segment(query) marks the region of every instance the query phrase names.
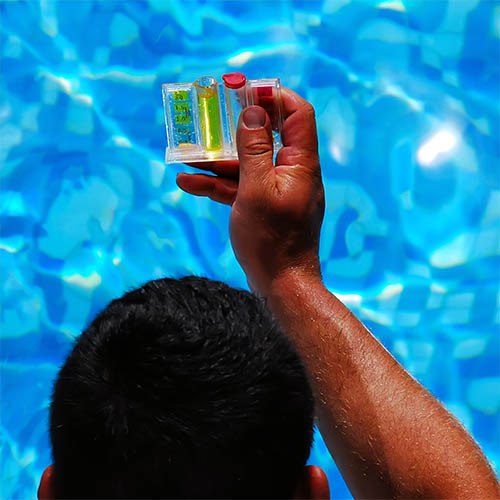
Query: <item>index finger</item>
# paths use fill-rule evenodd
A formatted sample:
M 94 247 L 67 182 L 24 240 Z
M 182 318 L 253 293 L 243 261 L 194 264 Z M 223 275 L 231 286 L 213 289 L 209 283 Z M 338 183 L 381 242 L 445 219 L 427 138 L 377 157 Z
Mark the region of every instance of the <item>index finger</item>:
M 239 160 L 218 160 L 220 161 L 196 162 L 189 162 L 185 164 L 202 170 L 209 171 L 213 173 L 222 177 L 230 178 L 234 179 L 238 179 L 239 175 Z
M 292 165 L 299 164 L 315 168 L 319 166 L 318 141 L 314 108 L 311 104 L 294 92 L 289 89 L 283 87 L 281 90 L 283 111 L 284 111 L 284 121 L 281 136 L 283 146 L 278 153 L 276 161 L 276 165 Z

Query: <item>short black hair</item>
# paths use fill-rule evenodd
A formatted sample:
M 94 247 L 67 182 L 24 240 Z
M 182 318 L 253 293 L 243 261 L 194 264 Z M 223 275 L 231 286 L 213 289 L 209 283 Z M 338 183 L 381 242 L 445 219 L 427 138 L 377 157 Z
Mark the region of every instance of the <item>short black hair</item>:
M 309 455 L 313 437 L 314 403 L 311 389 L 303 366 L 291 343 L 280 329 L 262 299 L 249 292 L 233 288 L 221 282 L 191 276 L 180 279 L 163 279 L 152 281 L 110 303 L 79 337 L 56 380 L 51 407 L 50 427 L 54 464 L 54 485 L 56 498 L 290 498 Z

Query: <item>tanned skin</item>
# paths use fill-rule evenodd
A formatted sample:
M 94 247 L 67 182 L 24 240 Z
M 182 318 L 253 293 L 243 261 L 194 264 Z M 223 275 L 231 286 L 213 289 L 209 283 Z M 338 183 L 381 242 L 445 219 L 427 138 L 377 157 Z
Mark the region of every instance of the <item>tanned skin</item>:
M 487 499 L 500 498 L 500 485 L 479 446 L 453 416 L 403 368 L 365 327 L 323 284 L 318 256 L 320 232 L 325 204 L 319 159 L 315 118 L 312 106 L 290 90 L 283 89 L 285 120 L 282 136 L 284 146 L 279 152 L 274 166 L 270 120 L 263 109 L 256 106 L 244 110 L 238 126 L 238 141 L 239 162 L 214 162 L 195 165 L 216 175 L 179 173 L 177 184 L 186 192 L 231 205 L 230 236 L 235 255 L 246 274 L 250 288 L 264 297 L 284 330 L 294 343 L 305 365 L 315 392 L 319 428 L 326 444 L 355 498 L 410 498 Z

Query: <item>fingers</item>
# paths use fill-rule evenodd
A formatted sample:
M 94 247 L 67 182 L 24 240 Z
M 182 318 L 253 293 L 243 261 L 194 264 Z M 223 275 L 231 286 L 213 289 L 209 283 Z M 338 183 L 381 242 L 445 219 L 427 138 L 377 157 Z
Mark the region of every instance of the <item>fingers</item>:
M 237 134 L 237 142 L 239 161 L 220 161 L 193 163 L 187 164 L 213 173 L 219 177 L 204 176 L 200 174 L 185 177 L 183 173 L 178 179 L 179 186 L 186 191 L 199 196 L 207 196 L 222 203 L 233 204 L 236 195 L 237 181 L 241 179 L 240 190 L 257 186 L 261 188 L 271 184 L 275 179 L 275 172 L 273 166 L 273 145 L 270 119 L 265 111 L 259 106 L 251 106 L 243 111 L 240 116 Z M 276 166 L 291 166 L 307 169 L 319 174 L 318 144 L 314 109 L 310 104 L 288 88 L 281 88 L 283 113 L 285 118 L 281 134 L 283 146 L 276 157 Z M 227 182 L 232 179 L 236 184 Z
M 276 161 L 276 165 L 302 165 L 314 169 L 319 168 L 318 143 L 314 107 L 292 91 L 286 88 L 281 88 L 283 110 L 285 119 L 281 135 L 283 146 L 278 153 Z
M 240 184 L 244 189 L 256 185 L 262 186 L 266 178 L 270 178 L 274 175 L 273 168 L 273 149 L 271 125 L 269 118 L 264 109 L 258 106 L 252 106 L 245 109 L 241 114 L 239 120 L 237 134 L 237 144 L 240 168 Z
M 228 178 L 238 179 L 239 175 L 239 164 L 238 160 L 227 160 L 225 161 L 194 162 L 188 163 L 186 164 L 188 165 L 202 170 L 209 171 L 215 174 L 223 177 Z
M 179 173 L 177 177 L 177 184 L 179 188 L 188 193 L 199 196 L 205 196 L 217 202 L 229 205 L 233 204 L 237 194 L 238 186 L 237 180 L 224 178 L 203 174 L 193 174 Z

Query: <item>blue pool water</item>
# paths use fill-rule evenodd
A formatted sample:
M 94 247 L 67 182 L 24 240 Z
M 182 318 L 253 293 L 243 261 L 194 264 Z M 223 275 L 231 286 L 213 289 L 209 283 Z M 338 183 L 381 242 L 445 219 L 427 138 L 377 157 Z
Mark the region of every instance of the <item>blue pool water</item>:
M 0 195 L 1 320 L 0 498 L 33 499 L 42 469 L 51 462 L 46 425 L 52 381 L 74 338 L 109 300 L 154 277 L 199 274 L 244 287 L 247 283 L 232 254 L 227 232 L 229 209 L 205 199 L 194 199 L 176 189 L 175 174 L 184 167 L 163 165 L 165 138 L 160 83 L 192 81 L 207 73 L 219 79 L 224 72 L 243 71 L 249 78 L 276 77 L 313 103 L 316 109 L 327 204 L 320 256 L 327 286 L 341 297 L 410 372 L 447 405 L 479 442 L 495 468 L 499 466 L 500 420 L 499 328 L 500 298 L 499 65 L 500 3 L 495 1 L 348 0 L 249 2 L 151 0 L 133 1 L 1 1 Z M 351 498 L 318 435 L 310 460 L 329 472 L 333 498 Z

